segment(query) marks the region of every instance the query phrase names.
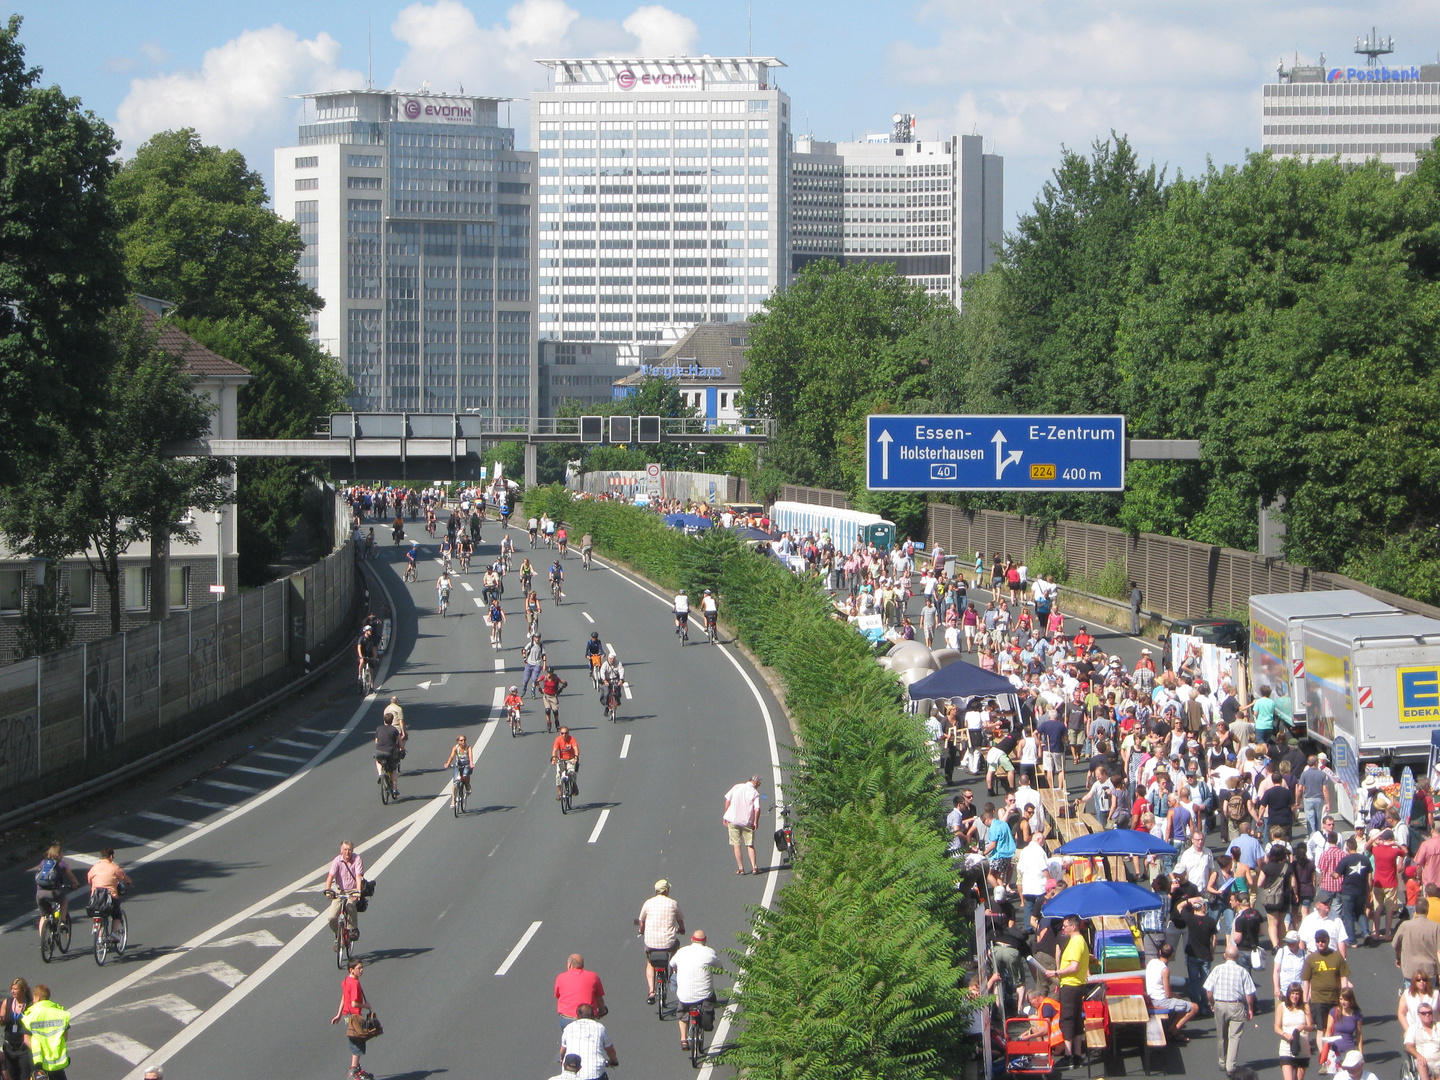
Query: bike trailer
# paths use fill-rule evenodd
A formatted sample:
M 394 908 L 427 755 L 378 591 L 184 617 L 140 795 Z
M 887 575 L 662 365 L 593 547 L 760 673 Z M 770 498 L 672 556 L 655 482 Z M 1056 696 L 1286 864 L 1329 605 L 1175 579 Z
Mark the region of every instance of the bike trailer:
M 1021 1017 L 1008 1019 L 1005 1024 L 1005 1050 L 1006 1074 L 1014 1076 L 1032 1075 L 1048 1076 L 1054 1071 L 1051 1022 L 1037 1017 Z

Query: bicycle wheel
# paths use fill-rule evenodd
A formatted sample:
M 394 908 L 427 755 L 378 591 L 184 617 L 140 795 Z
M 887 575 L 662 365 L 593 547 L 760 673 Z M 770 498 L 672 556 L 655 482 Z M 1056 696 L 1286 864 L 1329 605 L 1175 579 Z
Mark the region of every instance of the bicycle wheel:
M 72 927 L 69 922 L 56 920 L 55 929 L 56 942 L 61 953 L 68 954 L 72 940 Z
M 391 788 L 388 776 L 382 773 L 378 780 L 382 805 L 388 805 L 391 799 Z
M 468 789 L 462 784 L 461 786 L 459 804 L 460 814 L 465 814 L 468 803 Z
M 336 936 L 337 945 L 336 954 L 337 969 L 347 970 L 350 958 L 350 946 L 348 928 L 343 907 L 337 927 Z
M 51 922 L 47 919 L 40 932 L 40 951 L 43 962 L 48 964 L 52 961 L 56 948 L 56 935 Z
M 129 915 L 122 912 L 122 917 L 118 933 L 112 931 L 114 952 L 118 955 L 123 955 L 128 942 L 128 935 Z
M 692 1067 L 698 1069 L 701 1065 L 705 1055 L 704 1050 L 704 1034 L 703 1029 L 696 1018 L 692 1014 L 688 1029 Z
M 568 814 L 571 808 L 572 800 L 572 784 L 568 772 L 562 780 L 561 791 L 561 804 L 562 814 Z
M 109 918 L 105 917 L 97 924 L 92 924 L 94 940 L 93 945 L 94 955 L 97 965 L 103 966 L 107 961 L 110 947 L 109 936 Z
M 660 1020 L 664 1020 L 668 1003 L 668 972 L 662 968 L 656 968 L 654 992 L 657 1008 L 657 1016 Z
M 463 812 L 463 805 L 464 791 L 463 782 L 457 779 L 452 782 L 452 807 L 454 816 L 458 819 Z

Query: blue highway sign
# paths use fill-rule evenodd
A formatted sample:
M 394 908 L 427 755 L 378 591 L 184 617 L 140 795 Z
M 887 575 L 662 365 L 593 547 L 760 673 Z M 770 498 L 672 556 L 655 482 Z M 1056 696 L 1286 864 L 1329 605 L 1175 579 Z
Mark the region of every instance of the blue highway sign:
M 1123 491 L 1126 454 L 1125 416 L 1115 415 L 1093 416 L 920 416 L 870 415 L 867 419 L 867 487 L 871 490 L 934 491 L 989 490 L 1041 492 L 1066 491 Z

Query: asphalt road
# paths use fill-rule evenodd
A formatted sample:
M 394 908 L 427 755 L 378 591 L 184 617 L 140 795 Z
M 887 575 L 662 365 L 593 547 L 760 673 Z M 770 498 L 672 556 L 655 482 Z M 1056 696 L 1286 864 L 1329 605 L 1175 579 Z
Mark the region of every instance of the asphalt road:
M 677 645 L 667 599 L 603 564 L 587 574 L 570 559 L 563 605 L 546 604 L 541 626 L 551 659 L 570 682 L 561 711 L 581 745 L 580 797 L 567 817 L 555 802 L 544 717 L 527 698 L 523 738 L 497 720 L 505 686 L 520 682 L 519 644 L 524 634 L 515 573 L 507 579 L 507 648 L 494 651 L 480 616 L 478 568 L 454 590 L 449 617 L 434 614 L 433 561 L 416 586 L 401 582 L 398 550 L 387 546 L 371 567 L 397 614 L 396 633 L 375 698 L 340 700 L 221 768 L 196 777 L 71 841 L 82 862 L 108 844 L 136 879 L 129 949 L 101 969 L 93 959 L 82 897 L 72 898 L 76 931 L 70 954 L 44 966 L 37 952 L 31 875 L 15 870 L 0 887 L 0 952 L 6 972 L 50 985 L 53 997 L 73 1013 L 72 1078 L 140 1078 L 145 1063 L 164 1062 L 167 1077 L 342 1076 L 349 1060 L 340 1026 L 332 1027 L 340 981 L 319 887 L 341 840 L 353 840 L 378 884 L 356 951 L 368 963 L 363 984 L 387 1029 L 365 1060 L 379 1077 L 482 1076 L 547 1078 L 557 1072 L 553 979 L 576 950 L 604 980 L 622 1077 L 693 1075 L 672 1021 L 661 1024 L 645 1001 L 643 955 L 632 924 L 656 877 L 669 877 L 689 928 L 703 928 L 718 949 L 734 944 L 747 923 L 746 906 L 769 902 L 785 871 L 738 877 L 720 820 L 723 792 L 752 773 L 763 775 L 767 814 L 779 792 L 777 743 L 789 742 L 782 711 L 762 680 L 734 647 L 710 647 L 694 627 L 688 647 Z M 400 695 L 411 735 L 398 804 L 381 805 L 373 767 L 373 732 L 391 692 Z M 590 689 L 582 645 L 593 628 L 620 653 L 633 694 L 609 725 Z M 469 813 L 453 818 L 441 764 L 461 731 L 479 748 Z M 483 552 L 495 552 L 499 526 L 488 522 Z M 759 848 L 762 865 L 777 861 L 767 842 Z

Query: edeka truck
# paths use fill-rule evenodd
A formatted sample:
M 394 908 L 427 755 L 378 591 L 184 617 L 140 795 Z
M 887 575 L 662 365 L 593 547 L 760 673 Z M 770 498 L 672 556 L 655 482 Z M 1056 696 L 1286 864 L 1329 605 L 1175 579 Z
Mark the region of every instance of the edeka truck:
M 1249 598 L 1250 626 L 1250 656 L 1252 697 L 1257 696 L 1261 687 L 1268 686 L 1275 701 L 1277 718 L 1293 727 L 1303 720 L 1306 708 L 1305 670 L 1301 652 L 1301 628 L 1308 619 L 1399 614 L 1399 609 L 1354 590 L 1337 590 L 1255 595 Z
M 1362 618 L 1315 619 L 1306 621 L 1301 629 L 1309 734 L 1318 742 L 1332 746 L 1338 731 L 1354 739 L 1361 760 L 1385 760 L 1428 756 L 1431 730 L 1440 729 L 1440 620 L 1400 614 Z

